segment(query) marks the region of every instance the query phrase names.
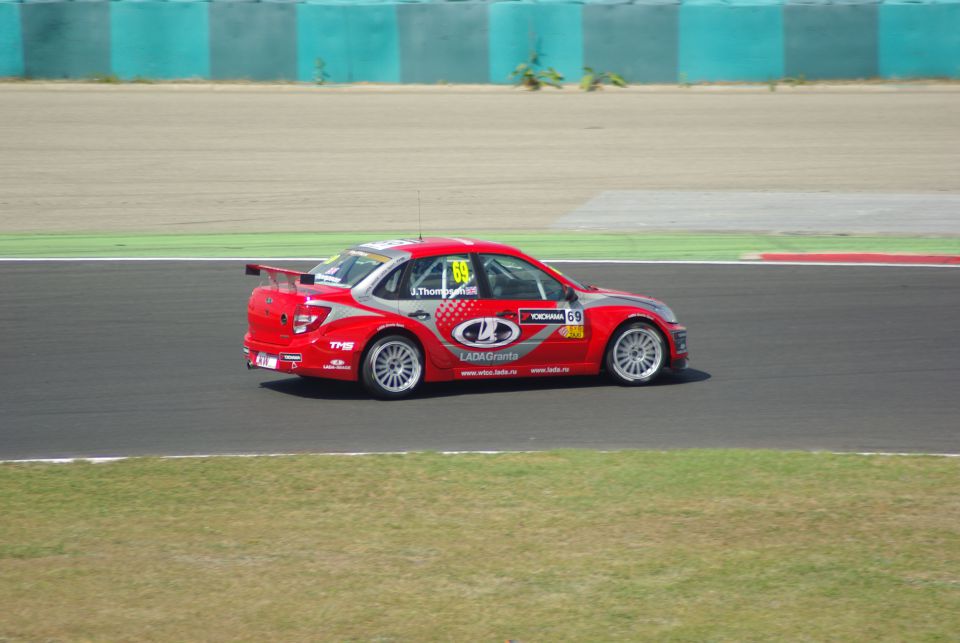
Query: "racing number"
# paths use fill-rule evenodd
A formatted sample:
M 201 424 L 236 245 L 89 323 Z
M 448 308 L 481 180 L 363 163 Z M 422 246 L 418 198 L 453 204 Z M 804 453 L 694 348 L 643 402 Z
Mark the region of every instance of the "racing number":
M 453 261 L 452 266 L 453 276 L 456 283 L 467 283 L 470 278 L 468 263 L 465 261 Z
M 571 325 L 578 326 L 583 325 L 583 311 L 580 309 L 566 309 L 566 325 L 571 326 Z

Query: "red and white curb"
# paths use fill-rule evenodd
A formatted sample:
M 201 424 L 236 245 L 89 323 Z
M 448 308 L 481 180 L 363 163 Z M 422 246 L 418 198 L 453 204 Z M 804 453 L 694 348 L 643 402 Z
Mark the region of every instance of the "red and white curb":
M 787 252 L 769 252 L 756 255 L 749 255 L 744 258 L 758 260 L 762 262 L 798 264 L 809 263 L 820 265 L 830 265 L 835 264 L 852 265 L 939 266 L 960 267 L 960 255 L 900 253 L 852 252 L 839 253 L 811 252 L 791 253 Z

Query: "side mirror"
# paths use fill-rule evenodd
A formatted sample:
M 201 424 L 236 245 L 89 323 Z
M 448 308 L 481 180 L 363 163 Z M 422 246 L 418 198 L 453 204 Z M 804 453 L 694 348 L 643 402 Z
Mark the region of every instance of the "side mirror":
M 567 285 L 563 285 L 563 297 L 565 301 L 570 302 L 574 302 L 578 300 L 578 295 L 575 289 Z

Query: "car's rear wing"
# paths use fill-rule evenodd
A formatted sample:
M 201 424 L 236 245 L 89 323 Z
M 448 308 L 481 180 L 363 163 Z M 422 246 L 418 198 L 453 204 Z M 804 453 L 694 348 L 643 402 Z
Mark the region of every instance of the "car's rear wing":
M 245 269 L 245 274 L 249 275 L 260 276 L 265 272 L 270 283 L 275 287 L 279 288 L 283 285 L 291 286 L 295 289 L 298 282 L 305 285 L 315 285 L 315 275 L 290 269 L 283 268 L 258 264 L 246 264 Z

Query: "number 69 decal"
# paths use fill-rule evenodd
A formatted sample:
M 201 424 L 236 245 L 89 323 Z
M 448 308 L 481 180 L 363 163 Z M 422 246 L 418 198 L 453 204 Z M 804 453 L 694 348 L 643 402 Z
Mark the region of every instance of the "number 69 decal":
M 456 283 L 467 283 L 470 279 L 470 275 L 468 265 L 466 261 L 454 261 L 452 264 L 452 270 L 454 279 Z
M 584 317 L 582 309 L 565 309 L 565 318 L 566 325 L 582 325 L 583 323 Z

